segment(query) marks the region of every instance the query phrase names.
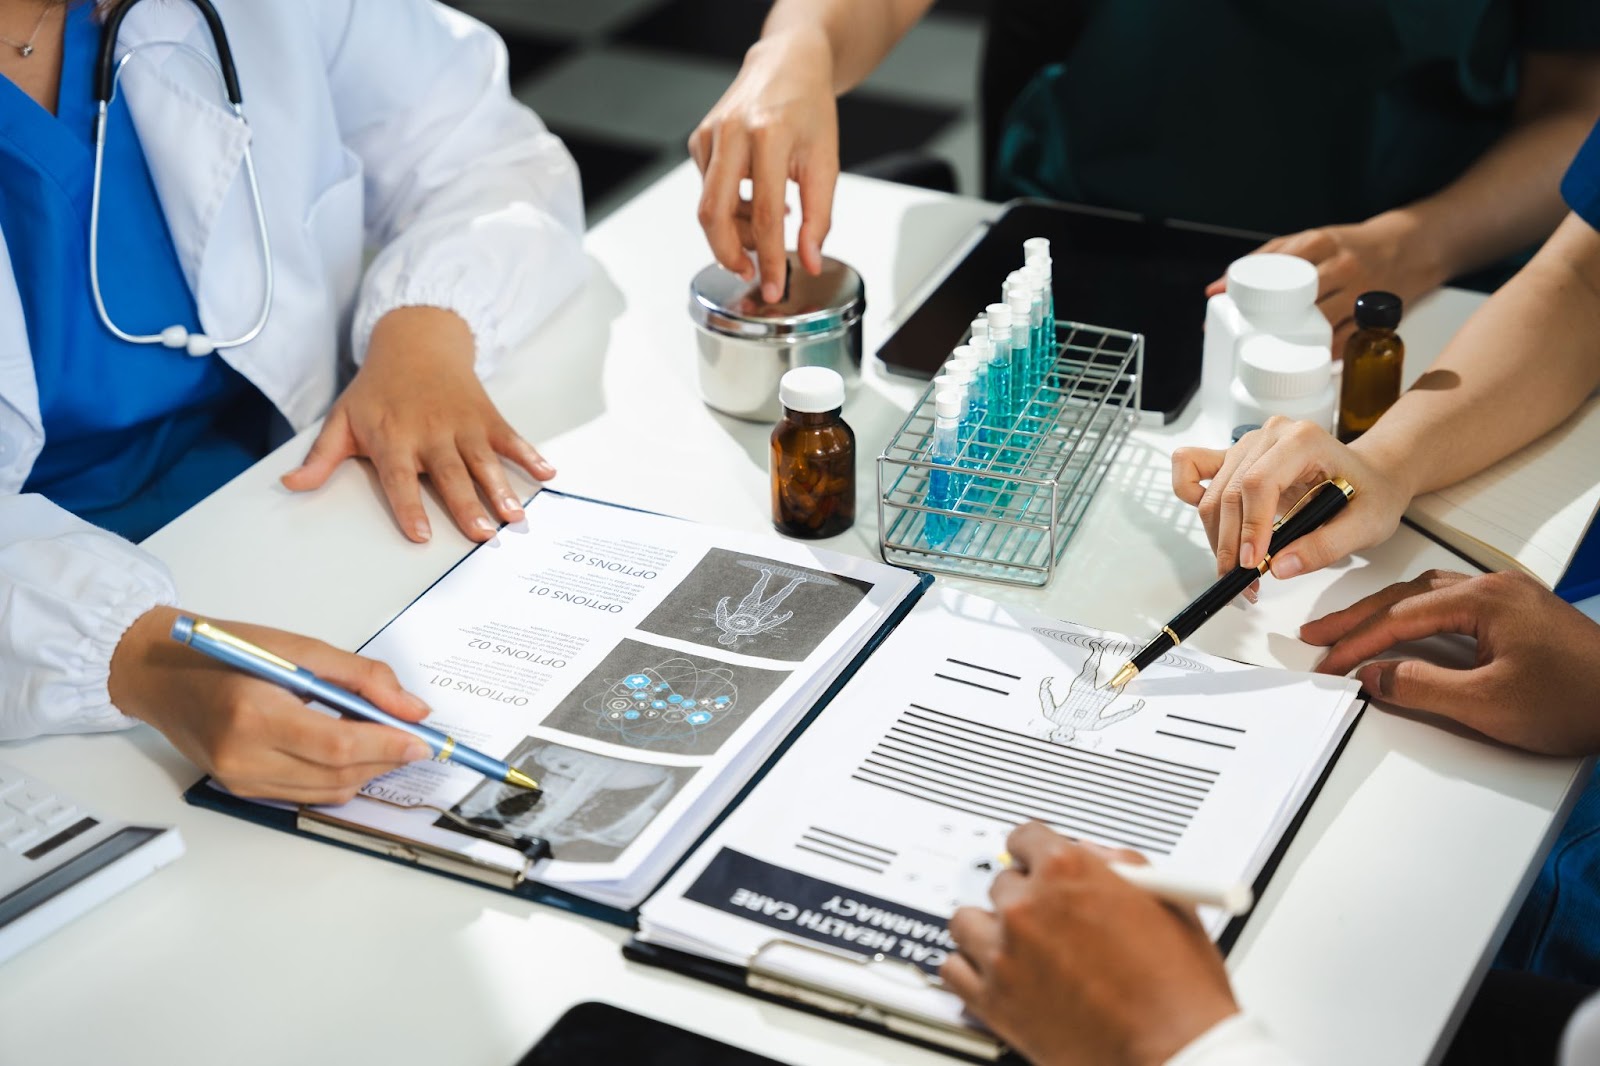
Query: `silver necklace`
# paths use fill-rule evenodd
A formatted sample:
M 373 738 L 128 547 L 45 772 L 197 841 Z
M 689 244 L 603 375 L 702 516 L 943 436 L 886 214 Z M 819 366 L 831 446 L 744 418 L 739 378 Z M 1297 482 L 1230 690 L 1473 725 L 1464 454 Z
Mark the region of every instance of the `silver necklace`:
M 42 5 L 39 17 L 30 35 L 26 41 L 18 41 L 0 34 L 0 42 L 10 46 L 15 49 L 22 58 L 27 58 L 34 53 L 34 43 L 39 33 L 46 16 L 51 8 L 49 2 Z

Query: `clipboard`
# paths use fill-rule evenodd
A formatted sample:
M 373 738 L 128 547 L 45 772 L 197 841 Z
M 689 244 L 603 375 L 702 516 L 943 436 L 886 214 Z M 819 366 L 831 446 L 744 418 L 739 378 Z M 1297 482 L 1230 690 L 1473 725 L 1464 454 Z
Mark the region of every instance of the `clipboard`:
M 1023 1060 L 991 1034 L 974 1027 L 953 1027 L 940 1020 L 900 1009 L 892 994 L 863 987 L 861 981 L 828 981 L 819 966 L 796 967 L 793 952 L 837 961 L 841 973 L 876 973 L 901 977 L 909 969 L 926 984 L 931 980 L 911 964 L 871 956 L 846 954 L 824 946 L 782 937 L 771 938 L 743 965 L 726 963 L 670 947 L 644 942 L 634 935 L 622 946 L 625 959 L 661 968 L 761 999 L 973 1062 L 1024 1066 Z M 1285 828 L 1252 886 L 1256 906 L 1370 704 L 1364 692 L 1350 723 L 1303 802 Z M 1215 942 L 1226 957 L 1256 910 L 1252 910 L 1229 921 Z
M 523 850 L 492 840 L 500 847 L 487 849 L 476 859 L 404 837 L 390 835 L 335 817 L 323 810 L 241 799 L 217 787 L 205 776 L 182 793 L 188 803 L 262 825 L 464 881 L 630 929 L 636 928 L 637 909 L 626 910 L 602 904 L 537 881 L 538 868 L 548 855 L 548 846 L 540 854 L 537 838 L 528 838 Z M 917 574 L 913 587 L 735 795 L 646 895 L 652 896 L 686 858 L 693 853 L 768 772 L 907 615 L 934 582 L 931 574 Z M 484 545 L 480 543 L 425 588 L 396 617 L 402 615 Z M 543 488 L 525 504 L 545 493 L 640 513 L 652 512 Z

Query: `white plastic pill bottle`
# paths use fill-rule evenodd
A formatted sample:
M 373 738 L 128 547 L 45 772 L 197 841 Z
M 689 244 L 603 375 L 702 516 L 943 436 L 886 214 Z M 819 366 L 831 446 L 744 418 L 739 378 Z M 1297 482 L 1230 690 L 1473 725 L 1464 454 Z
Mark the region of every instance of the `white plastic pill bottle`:
M 1245 256 L 1228 266 L 1226 291 L 1210 298 L 1207 306 L 1200 396 L 1204 413 L 1226 415 L 1230 402 L 1230 385 L 1235 375 L 1242 341 L 1262 333 L 1299 344 L 1318 345 L 1331 350 L 1332 330 L 1325 316 L 1316 307 L 1318 284 L 1316 268 L 1303 258 L 1279 253 L 1264 253 Z
M 1230 388 L 1232 424 L 1261 424 L 1274 415 L 1311 422 L 1331 432 L 1338 405 L 1338 386 L 1334 374 L 1330 347 L 1326 344 L 1300 344 L 1267 334 L 1257 334 L 1246 338 L 1240 343 L 1237 371 Z

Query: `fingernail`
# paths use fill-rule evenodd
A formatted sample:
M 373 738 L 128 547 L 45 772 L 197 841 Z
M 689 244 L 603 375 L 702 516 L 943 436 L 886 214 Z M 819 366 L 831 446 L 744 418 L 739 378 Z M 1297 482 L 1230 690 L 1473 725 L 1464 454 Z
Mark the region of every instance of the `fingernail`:
M 1249 543 L 1245 543 L 1241 547 L 1239 559 L 1240 559 L 1240 566 L 1246 568 L 1254 568 L 1256 565 L 1255 553 L 1253 545 Z
M 420 542 L 425 542 L 430 539 L 431 533 L 429 526 L 426 522 L 419 521 L 412 526 L 412 532 L 415 539 Z
M 421 714 L 426 715 L 432 712 L 428 704 L 419 697 L 408 692 L 403 694 L 406 701 L 411 708 Z
M 498 527 L 491 520 L 484 516 L 480 516 L 473 521 L 473 527 L 481 532 L 487 533 L 492 535 Z
M 1246 589 L 1243 595 L 1252 605 L 1258 603 L 1259 597 L 1258 592 L 1253 586 Z
M 407 747 L 404 753 L 404 759 L 408 762 L 420 761 L 432 758 L 432 748 L 420 741 L 412 741 Z
M 777 303 L 781 297 L 781 290 L 774 282 L 768 282 L 762 286 L 763 298 L 767 303 Z
M 1275 576 L 1281 579 L 1291 578 L 1301 573 L 1303 569 L 1303 563 L 1297 555 L 1290 554 L 1278 557 L 1273 563 L 1271 568 Z
M 501 504 L 503 509 L 512 514 L 520 516 L 523 513 L 520 501 L 510 495 L 502 499 Z

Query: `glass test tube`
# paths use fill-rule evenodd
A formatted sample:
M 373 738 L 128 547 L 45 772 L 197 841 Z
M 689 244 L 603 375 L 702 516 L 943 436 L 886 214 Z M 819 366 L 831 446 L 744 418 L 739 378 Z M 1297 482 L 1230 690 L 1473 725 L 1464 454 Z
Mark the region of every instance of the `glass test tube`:
M 929 472 L 927 499 L 928 507 L 943 511 L 954 511 L 959 503 L 964 487 L 965 476 L 955 472 L 959 447 L 958 435 L 962 400 L 956 389 L 936 390 L 936 414 L 930 456 L 934 466 Z M 954 515 L 930 512 L 924 514 L 924 540 L 931 547 L 942 550 L 953 540 L 963 521 Z

